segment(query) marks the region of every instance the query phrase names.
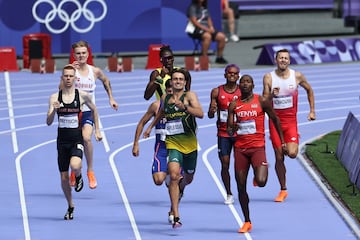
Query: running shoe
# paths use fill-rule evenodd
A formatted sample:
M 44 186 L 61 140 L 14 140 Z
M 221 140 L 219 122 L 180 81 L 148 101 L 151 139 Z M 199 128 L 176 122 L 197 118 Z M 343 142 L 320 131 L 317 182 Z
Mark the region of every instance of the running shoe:
M 174 217 L 174 221 L 172 225 L 173 228 L 178 228 L 182 226 L 182 222 L 181 224 L 180 219 L 179 217 Z
M 81 173 L 79 176 L 75 177 L 76 181 L 75 190 L 76 192 L 80 192 L 82 190 L 83 186 L 83 179 Z
M 258 185 L 254 176 L 253 181 L 253 185 L 254 187 L 258 187 Z
M 242 227 L 237 231 L 240 233 L 246 233 L 251 231 L 252 230 L 252 226 L 251 222 L 245 222 Z
M 225 201 L 223 202 L 227 205 L 229 205 L 234 203 L 234 199 L 233 195 L 227 195 L 227 197 Z
M 168 221 L 170 224 L 174 224 L 174 216 L 172 212 L 168 212 Z
M 288 195 L 287 190 L 281 190 L 277 197 L 276 197 L 274 201 L 277 202 L 282 202 L 286 199 Z
M 238 36 L 236 34 L 232 34 L 230 38 L 233 42 L 238 42 L 240 40 Z
M 97 182 L 93 171 L 88 171 L 87 174 L 89 182 L 89 188 L 91 189 L 95 189 L 97 186 Z
M 71 170 L 70 177 L 70 181 L 69 182 L 71 187 L 75 187 L 76 182 L 75 177 L 75 173 L 72 171 Z
M 68 207 L 66 214 L 64 216 L 64 220 L 71 220 L 73 219 L 73 215 L 74 207 Z

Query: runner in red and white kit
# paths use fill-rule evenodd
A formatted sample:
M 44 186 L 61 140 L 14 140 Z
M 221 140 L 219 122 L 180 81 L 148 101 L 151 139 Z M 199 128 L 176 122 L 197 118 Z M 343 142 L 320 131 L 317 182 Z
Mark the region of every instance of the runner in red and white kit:
M 226 204 L 233 204 L 234 200 L 232 192 L 231 192 L 229 167 L 230 163 L 230 154 L 232 150 L 235 140 L 235 136 L 229 136 L 227 132 L 227 123 L 228 107 L 230 103 L 240 97 L 240 90 L 237 84 L 239 78 L 240 68 L 235 64 L 230 64 L 225 67 L 225 71 L 224 76 L 226 80 L 226 83 L 217 87 L 212 89 L 210 97 L 210 101 L 208 113 L 208 118 L 214 118 L 216 112 L 217 118 L 217 123 L 218 151 L 218 155 L 221 162 L 221 175 L 224 186 L 227 193 L 227 197 L 224 202 Z
M 240 79 L 239 85 L 241 92 L 241 98 L 231 102 L 229 106 L 227 124 L 230 137 L 236 132 L 236 140 L 234 145 L 235 167 L 235 175 L 238 191 L 238 196 L 242 211 L 244 215 L 245 221 L 243 225 L 237 232 L 244 233 L 251 231 L 252 227 L 249 211 L 249 197 L 246 189 L 247 185 L 247 178 L 250 166 L 252 166 L 255 175 L 254 180 L 259 187 L 265 187 L 268 176 L 268 164 L 265 151 L 265 126 L 264 128 L 265 112 L 274 124 L 276 130 L 280 137 L 282 143 L 284 143 L 284 138 L 281 129 L 280 122 L 273 108 L 269 99 L 263 97 L 253 93 L 254 85 L 253 78 L 249 75 L 243 75 Z M 285 143 L 283 146 L 283 152 L 287 151 Z
M 282 129 L 284 133 L 285 142 L 287 146 L 288 151 L 287 155 L 291 158 L 296 158 L 298 153 L 299 136 L 298 132 L 297 121 L 298 93 L 298 87 L 299 85 L 305 89 L 307 96 L 310 109 L 307 119 L 311 121 L 316 119 L 315 112 L 314 93 L 312 88 L 302 73 L 289 68 L 290 60 L 290 52 L 286 49 L 282 49 L 276 52 L 275 60 L 278 67 L 273 71 L 264 75 L 263 82 L 263 96 L 273 100 L 273 106 L 280 120 Z M 276 159 L 275 168 L 280 185 L 280 191 L 278 195 L 275 199 L 276 202 L 283 202 L 288 195 L 286 183 L 286 169 L 284 161 L 285 155 L 282 149 L 281 143 L 272 123 L 269 123 L 270 136 L 274 150 Z
M 72 45 L 75 60 L 72 64 L 76 69 L 76 77 L 75 88 L 88 92 L 92 97 L 93 102 L 95 103 L 95 96 L 96 80 L 99 79 L 103 84 L 105 90 L 108 95 L 109 99 L 109 104 L 114 110 L 118 110 L 118 104 L 115 100 L 112 94 L 112 90 L 109 78 L 108 78 L 100 68 L 86 64 L 89 56 L 89 46 L 87 42 L 82 40 L 77 42 Z M 83 111 L 82 127 L 82 131 L 84 142 L 84 153 L 86 158 L 87 164 L 87 174 L 89 182 L 89 186 L 92 190 L 97 187 L 97 181 L 94 173 L 93 166 L 93 146 L 92 142 L 93 124 L 93 120 L 91 116 L 91 112 L 88 108 L 84 108 Z M 74 174 L 71 172 L 70 181 L 71 186 L 73 186 L 75 182 Z M 60 88 L 62 87 L 60 83 Z

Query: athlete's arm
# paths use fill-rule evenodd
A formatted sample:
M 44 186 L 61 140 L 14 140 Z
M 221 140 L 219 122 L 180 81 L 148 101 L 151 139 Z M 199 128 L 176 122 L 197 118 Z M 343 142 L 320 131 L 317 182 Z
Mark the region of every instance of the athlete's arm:
M 158 108 L 159 102 L 160 101 L 155 101 L 148 107 L 147 111 L 140 120 L 138 124 L 137 125 L 134 138 L 132 152 L 133 156 L 139 156 L 139 142 L 140 136 L 143 130 L 144 126 L 148 123 L 150 119 L 156 115 L 156 112 Z
M 271 75 L 270 73 L 266 73 L 263 78 L 263 91 L 262 95 L 265 97 L 269 99 L 272 99 L 272 95 L 271 91 L 272 85 L 271 87 L 272 81 Z
M 210 95 L 210 102 L 208 112 L 208 118 L 214 118 L 215 114 L 217 111 L 217 102 L 218 92 L 218 88 L 213 88 Z
M 52 124 L 53 122 L 57 107 L 58 109 L 59 107 L 59 102 L 57 101 L 58 95 L 58 93 L 55 93 L 51 95 L 49 99 L 49 110 L 48 108 L 46 123 L 48 126 Z
M 299 72 L 296 72 L 296 78 L 298 82 L 299 85 L 304 88 L 307 94 L 308 101 L 309 103 L 310 111 L 308 115 L 308 120 L 316 120 L 315 107 L 314 93 L 312 88 L 303 74 Z
M 234 120 L 234 112 L 236 104 L 236 102 L 234 99 L 229 105 L 228 110 L 227 127 L 227 134 L 228 132 L 229 136 L 233 136 L 234 134 L 237 130 L 237 125 L 235 121 Z
M 281 140 L 282 146 L 283 151 L 286 156 L 287 152 L 287 146 L 286 146 L 283 134 L 283 130 L 282 132 L 280 121 L 275 111 L 272 106 L 272 104 L 270 100 L 264 97 L 260 97 L 259 99 L 263 110 L 268 116 L 274 124 L 275 127 Z
M 113 96 L 112 91 L 111 84 L 109 79 L 100 68 L 94 67 L 93 67 L 96 78 L 97 78 L 102 81 L 104 88 L 109 98 L 109 102 L 111 107 L 115 110 L 118 110 L 118 104 L 115 100 Z
M 166 75 L 162 76 L 161 76 L 159 72 L 156 70 L 155 70 L 150 74 L 150 78 L 148 83 L 144 92 L 144 98 L 145 100 L 149 100 L 153 95 L 157 89 L 158 88 L 160 87 L 159 84 L 158 80 L 156 78 L 158 77 L 162 79 Z
M 64 84 L 62 80 L 61 79 L 58 87 L 60 91 L 62 88 L 63 90 Z
M 204 114 L 202 107 L 195 92 L 189 91 L 188 93 L 187 91 L 184 101 L 184 106 L 179 108 L 185 109 L 185 111 L 197 118 L 203 118 Z M 187 100 L 187 104 L 185 100 L 185 98 Z
M 156 115 L 151 123 L 145 131 L 143 135 L 144 138 L 148 138 L 150 135 L 152 129 L 160 120 L 160 119 L 164 117 L 164 110 L 162 107 L 159 112 Z

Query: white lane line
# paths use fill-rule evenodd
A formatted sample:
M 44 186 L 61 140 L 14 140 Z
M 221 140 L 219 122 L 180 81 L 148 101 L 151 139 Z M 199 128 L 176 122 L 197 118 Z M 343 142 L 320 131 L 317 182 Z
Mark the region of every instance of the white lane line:
M 99 116 L 99 126 L 102 137 L 103 137 L 102 141 L 104 145 L 106 153 L 107 152 L 111 151 L 110 150 L 110 147 L 106 136 L 105 133 L 104 129 L 103 128 L 102 122 L 101 121 Z
M 118 171 L 115 162 L 115 155 L 124 150 L 127 148 L 132 147 L 133 143 L 132 141 L 131 143 L 124 145 L 120 148 L 116 150 L 110 155 L 109 160 L 110 165 L 117 184 L 118 188 L 130 221 L 135 237 L 136 240 L 140 240 L 142 239 L 139 231 L 137 225 L 134 215 L 132 210 L 127 196 Z M 148 138 L 139 140 L 139 143 L 142 142 L 154 139 L 154 137 L 150 137 Z
M 6 89 L 7 100 L 9 117 L 10 122 L 11 134 L 13 146 L 13 150 L 15 154 L 16 153 L 18 152 L 18 144 L 17 140 L 15 123 L 14 116 L 12 99 L 10 81 L 9 72 L 5 71 L 4 74 Z
M 57 140 L 51 140 L 40 144 L 36 145 L 26 150 L 18 155 L 15 161 L 16 163 L 16 171 L 18 183 L 18 188 L 19 192 L 20 202 L 22 214 L 23 223 L 25 238 L 25 240 L 31 240 L 30 230 L 28 217 L 24 189 L 22 173 L 21 166 L 21 160 L 23 156 L 35 149 L 54 142 Z
M 209 172 L 215 183 L 220 192 L 224 199 L 225 200 L 227 196 L 227 194 L 222 184 L 216 174 L 213 168 L 209 162 L 208 160 L 208 156 L 209 152 L 213 151 L 213 150 L 217 149 L 217 144 L 216 144 L 211 147 L 205 150 L 205 151 L 202 155 L 202 159 Z M 240 228 L 243 224 L 243 223 L 240 217 L 233 204 L 228 205 L 229 208 L 236 220 Z M 250 234 L 248 233 L 244 233 L 245 238 L 249 240 L 253 239 L 252 238 Z

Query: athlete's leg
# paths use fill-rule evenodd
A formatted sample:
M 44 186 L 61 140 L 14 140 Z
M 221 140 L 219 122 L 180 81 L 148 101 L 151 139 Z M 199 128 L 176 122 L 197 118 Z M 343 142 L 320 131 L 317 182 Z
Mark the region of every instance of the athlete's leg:
M 266 159 L 265 148 L 266 147 L 262 148 L 256 148 L 252 149 L 253 152 L 251 158 L 251 163 L 253 167 L 255 176 L 255 180 L 257 184 L 257 186 L 262 187 L 266 185 L 268 177 L 268 164 Z
M 185 154 L 183 158 L 183 173 L 184 175 L 182 180 L 181 180 L 179 185 L 181 196 L 181 198 L 184 191 L 185 187 L 185 186 L 190 184 L 193 180 L 196 169 L 197 161 L 197 154 L 198 156 L 197 150 L 187 154 Z
M 286 172 L 285 159 L 281 148 L 276 148 L 275 150 L 274 148 L 275 158 L 275 170 L 277 175 L 281 190 L 286 190 Z
M 92 140 L 93 126 L 89 124 L 84 124 L 82 128 L 82 132 L 84 143 L 84 153 L 86 158 L 87 166 L 87 171 L 93 171 L 93 147 Z
M 288 156 L 293 159 L 297 157 L 298 153 L 298 144 L 294 142 L 288 142 L 287 145 L 288 152 Z
M 179 182 L 181 175 L 179 174 L 180 170 L 180 164 L 177 162 L 169 162 L 168 164 L 168 168 L 170 176 L 170 180 L 169 189 L 170 198 L 172 209 L 172 210 L 174 217 L 179 217 L 179 209 L 178 211 L 179 203 L 179 192 L 180 194 L 179 187 Z
M 230 154 L 232 149 L 233 143 L 233 142 L 232 138 L 218 137 L 218 153 L 221 164 L 221 176 L 227 195 L 232 195 L 231 189 L 231 185 L 229 169 L 230 163 Z
M 155 184 L 156 185 L 160 186 L 164 182 L 167 175 L 167 173 L 165 172 L 157 172 L 152 175 L 153 176 L 153 180 Z
M 64 172 L 60 172 L 61 182 L 62 191 L 63 191 L 65 197 L 69 207 L 74 207 L 74 204 L 72 198 L 71 188 L 69 182 L 69 176 L 68 171 L 62 171 Z
M 270 140 L 271 139 L 274 151 L 275 159 L 275 169 L 280 187 L 281 190 L 286 190 L 286 173 L 285 160 L 284 153 L 283 153 L 281 140 L 271 120 L 269 123 Z M 284 128 L 284 126 L 282 126 L 282 130 L 284 135 L 285 142 L 287 140 L 286 136 L 286 132 Z
M 167 150 L 164 142 L 155 142 L 154 151 L 154 156 L 152 168 L 152 174 L 155 185 L 162 185 L 166 178 L 168 170 L 167 169 Z
M 244 165 L 239 163 L 243 160 L 240 159 L 247 159 L 236 150 L 234 151 L 239 153 L 234 153 L 238 156 L 235 157 L 235 177 L 237 185 L 239 202 L 241 206 L 242 212 L 244 216 L 245 222 L 250 222 L 249 209 L 249 197 L 246 188 L 247 178 L 250 164 L 246 163 L 247 162 L 246 160 Z

